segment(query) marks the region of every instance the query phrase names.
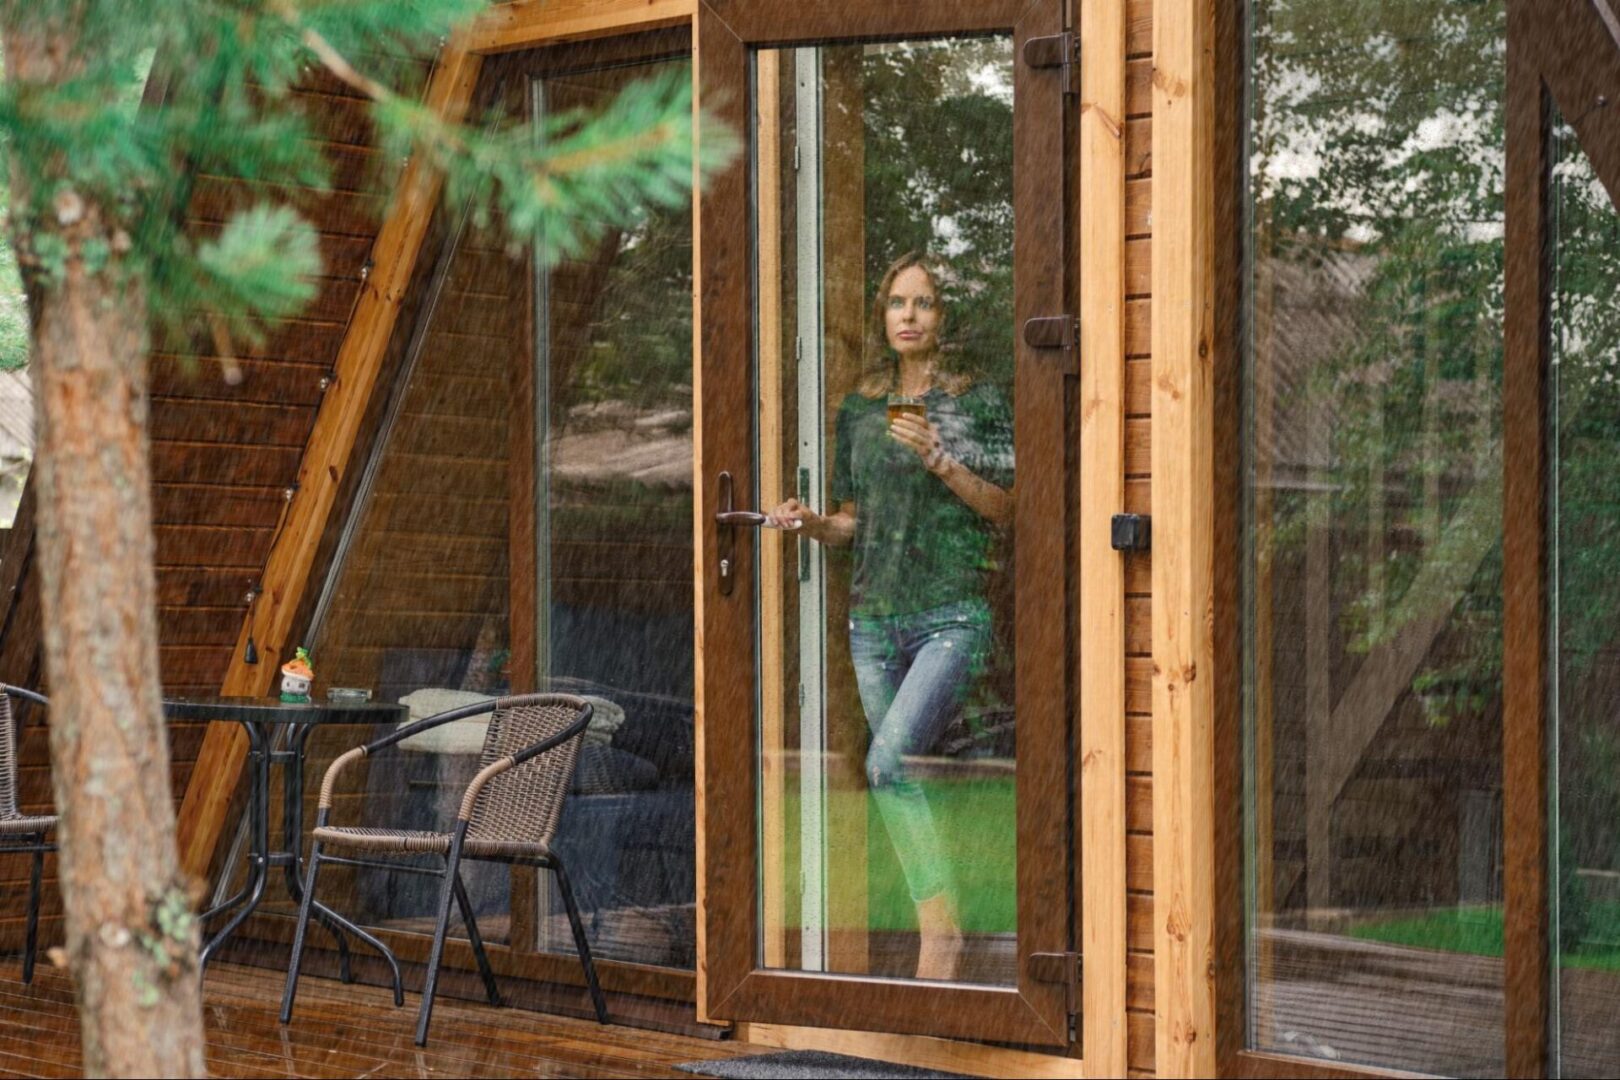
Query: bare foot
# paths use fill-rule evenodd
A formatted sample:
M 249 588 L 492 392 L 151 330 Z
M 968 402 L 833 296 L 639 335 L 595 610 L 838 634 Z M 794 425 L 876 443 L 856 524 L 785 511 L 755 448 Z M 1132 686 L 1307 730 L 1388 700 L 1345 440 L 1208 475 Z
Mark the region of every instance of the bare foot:
M 919 953 L 916 979 L 948 981 L 956 978 L 963 942 L 963 937 L 954 914 L 948 893 L 942 892 L 934 897 L 916 903 L 919 928 Z

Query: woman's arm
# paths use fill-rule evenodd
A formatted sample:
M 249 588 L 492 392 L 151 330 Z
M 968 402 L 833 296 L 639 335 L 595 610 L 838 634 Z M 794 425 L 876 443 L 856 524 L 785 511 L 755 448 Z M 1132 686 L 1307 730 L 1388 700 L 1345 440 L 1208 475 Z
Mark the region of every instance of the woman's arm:
M 795 498 L 790 498 L 772 510 L 768 516 L 781 528 L 801 532 L 804 536 L 830 546 L 846 546 L 853 542 L 856 516 L 856 503 L 845 501 L 835 513 L 821 516 Z
M 959 498 L 978 514 L 997 526 L 1010 522 L 1014 506 L 1012 492 L 983 479 L 945 452 L 937 432 L 926 419 L 910 415 L 901 415 L 890 425 L 891 436 L 917 453 L 926 468 L 940 479 Z
M 974 511 L 995 525 L 1003 526 L 1011 522 L 1014 505 L 1012 492 L 979 477 L 964 465 L 940 450 L 932 465 L 925 461 L 930 470 L 944 482 L 946 486 Z

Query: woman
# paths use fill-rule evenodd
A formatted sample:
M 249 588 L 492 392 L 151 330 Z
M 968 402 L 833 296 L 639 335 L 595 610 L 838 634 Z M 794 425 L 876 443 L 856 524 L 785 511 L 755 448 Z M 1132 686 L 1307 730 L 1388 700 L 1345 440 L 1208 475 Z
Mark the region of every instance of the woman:
M 890 266 L 875 296 L 865 376 L 839 408 L 831 496 L 836 512 L 822 516 L 793 498 L 772 510 L 773 524 L 826 544 L 855 548 L 850 604 L 850 645 L 862 703 L 872 735 L 866 763 L 867 779 L 908 884 L 920 928 L 918 979 L 954 979 L 962 944 L 945 853 L 924 791 L 908 772 L 904 756 L 928 753 L 949 722 L 987 658 L 991 636 L 984 577 L 991 567 L 995 530 L 1012 520 L 1011 412 L 996 388 L 941 368 L 941 338 L 946 319 L 939 273 L 929 258 L 912 252 Z M 893 395 L 922 402 L 927 414 L 889 413 Z

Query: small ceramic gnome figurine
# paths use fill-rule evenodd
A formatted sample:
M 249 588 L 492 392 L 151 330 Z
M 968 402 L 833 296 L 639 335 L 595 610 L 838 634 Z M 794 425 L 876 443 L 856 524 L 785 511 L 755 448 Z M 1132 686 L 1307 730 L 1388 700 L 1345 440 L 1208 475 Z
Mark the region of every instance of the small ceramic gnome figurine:
M 280 700 L 287 703 L 298 703 L 307 704 L 311 700 L 309 691 L 313 680 L 313 673 L 307 650 L 302 647 L 298 647 L 292 660 L 283 665 L 281 669 L 281 687 Z

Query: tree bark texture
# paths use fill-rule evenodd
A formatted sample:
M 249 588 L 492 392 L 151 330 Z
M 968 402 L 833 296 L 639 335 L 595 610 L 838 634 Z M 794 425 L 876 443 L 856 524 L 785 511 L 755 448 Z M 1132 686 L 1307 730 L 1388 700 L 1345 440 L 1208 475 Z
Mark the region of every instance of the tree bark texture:
M 47 209 L 15 230 L 30 298 L 37 439 L 33 484 L 37 486 L 37 554 L 42 592 L 45 659 L 52 702 L 49 719 L 54 798 L 59 815 L 59 877 L 66 917 L 66 953 L 79 1000 L 85 1071 L 92 1076 L 205 1076 L 195 922 L 188 893 L 178 873 L 167 739 L 161 710 L 147 429 L 146 315 L 140 282 L 123 273 L 116 253 L 129 245 L 95 202 L 72 191 L 70 161 Z M 48 25 L 31 18 L 3 28 L 7 79 L 47 85 L 71 76 L 76 67 L 73 5 L 63 5 L 64 14 Z M 62 239 L 66 256 L 49 266 L 37 257 L 44 232 Z M 13 169 L 13 208 L 20 218 L 35 194 Z M 80 257 L 86 242 L 116 254 L 97 269 Z

